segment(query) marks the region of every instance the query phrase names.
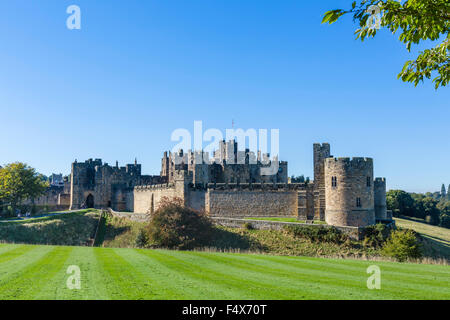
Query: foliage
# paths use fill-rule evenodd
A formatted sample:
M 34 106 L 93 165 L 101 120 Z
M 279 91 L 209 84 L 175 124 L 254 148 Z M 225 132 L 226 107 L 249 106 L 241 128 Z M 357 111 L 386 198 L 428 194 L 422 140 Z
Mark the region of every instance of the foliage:
M 352 2 L 352 8 L 348 10 L 340 9 L 332 10 L 325 13 L 322 23 L 332 24 L 342 16 L 348 14 L 353 15 L 353 20 L 359 22 L 360 28 L 354 32 L 363 42 L 366 37 L 375 37 L 378 28 L 385 27 L 394 34 L 400 30 L 399 40 L 405 44 L 408 51 L 412 50 L 411 45 L 429 40 L 441 42 L 435 46 L 420 53 L 416 60 L 406 62 L 398 77 L 404 81 L 414 83 L 415 86 L 425 78 L 429 79 L 436 74 L 433 80 L 436 90 L 440 86 L 446 86 L 450 80 L 450 39 L 449 35 L 450 23 L 450 2 L 446 0 L 409 0 L 402 3 L 396 0 L 361 0 Z M 374 18 L 379 21 L 373 22 Z
M 158 209 L 154 214 L 147 229 L 150 242 L 152 246 L 177 249 L 190 249 L 207 245 L 211 238 L 212 230 L 212 223 L 206 215 L 190 208 L 185 207 L 180 199 L 171 200 L 163 199 Z
M 387 192 L 386 197 L 387 208 L 393 211 L 393 213 L 397 215 L 401 215 L 412 216 L 414 211 L 414 200 L 410 194 L 404 191 L 400 190 L 391 190 Z
M 243 224 L 244 229 L 248 230 L 252 230 L 254 229 L 252 224 L 248 222 L 247 222 Z
M 341 232 L 341 231 L 334 227 L 330 227 L 316 226 L 318 227 L 308 226 L 289 225 L 284 227 L 287 231 L 296 237 L 310 240 L 311 242 L 315 242 L 317 243 L 322 242 L 326 242 L 340 244 L 345 242 L 349 237 Z
M 415 231 L 408 229 L 404 230 L 397 230 L 391 233 L 391 235 L 384 245 L 382 249 L 382 254 L 386 256 L 396 258 L 399 262 L 403 262 L 410 258 L 417 259 L 422 257 L 422 253 L 421 246 L 418 240 L 418 235 Z
M 364 238 L 363 242 L 364 246 L 369 247 L 378 248 L 382 247 L 385 242 L 388 238 L 391 232 L 389 228 L 385 225 L 381 223 L 373 226 L 366 227 L 364 231 Z
M 47 187 L 47 185 L 42 176 L 37 173 L 34 169 L 23 163 L 17 162 L 4 166 L 6 167 L 0 169 L 0 200 L 4 203 L 9 203 L 14 215 L 16 207 L 24 200 L 36 198 L 44 193 Z
M 388 209 L 393 211 L 394 215 L 397 216 L 401 215 L 423 219 L 429 223 L 435 225 L 439 225 L 444 227 L 448 226 L 448 222 L 447 216 L 450 215 L 450 202 L 444 196 L 443 198 L 440 192 L 432 193 L 429 192 L 425 194 L 409 193 L 399 190 L 391 190 L 387 193 L 386 200 Z
M 291 183 L 307 183 L 307 185 L 310 181 L 310 178 L 308 177 L 304 178 L 306 177 L 304 175 L 296 176 L 292 175 L 291 178 Z
M 136 239 L 135 243 L 136 247 L 141 248 L 145 248 L 148 244 L 149 239 L 148 238 L 146 231 L 144 229 L 140 229 L 138 234 L 136 238 Z

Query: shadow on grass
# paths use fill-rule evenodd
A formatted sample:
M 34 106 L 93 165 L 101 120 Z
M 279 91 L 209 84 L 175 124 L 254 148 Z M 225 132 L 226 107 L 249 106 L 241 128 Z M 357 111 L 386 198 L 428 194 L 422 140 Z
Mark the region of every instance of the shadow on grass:
M 22 221 L 3 223 L 0 224 L 0 242 L 41 245 L 56 245 L 79 246 L 83 246 L 87 245 L 93 236 L 97 225 L 98 216 L 94 215 L 89 215 L 81 213 L 74 213 L 66 215 L 50 216 L 43 218 Z
M 221 250 L 237 249 L 244 250 L 265 251 L 269 249 L 257 241 L 252 239 L 244 234 L 241 234 L 214 227 L 212 234 L 212 240 L 209 246 Z
M 435 258 L 444 258 L 448 260 L 450 260 L 450 246 L 446 242 L 442 242 L 441 238 L 436 238 L 431 236 L 422 234 L 422 244 L 425 256 L 429 256 Z

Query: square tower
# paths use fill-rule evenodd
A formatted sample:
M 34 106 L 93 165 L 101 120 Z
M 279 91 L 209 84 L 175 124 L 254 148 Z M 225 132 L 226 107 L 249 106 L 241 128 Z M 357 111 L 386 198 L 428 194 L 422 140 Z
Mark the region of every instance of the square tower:
M 330 143 L 325 143 L 321 144 L 316 142 L 313 146 L 314 175 L 314 193 L 315 197 L 314 212 L 314 219 L 324 221 L 325 217 L 325 208 L 326 204 L 325 199 L 325 172 L 324 165 L 325 159 L 330 158 Z

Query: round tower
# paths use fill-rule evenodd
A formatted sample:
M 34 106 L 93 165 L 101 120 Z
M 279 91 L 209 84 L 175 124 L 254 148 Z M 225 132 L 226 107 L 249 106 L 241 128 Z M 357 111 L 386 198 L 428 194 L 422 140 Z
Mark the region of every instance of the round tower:
M 387 218 L 386 194 L 386 179 L 384 178 L 376 178 L 374 182 L 374 198 L 375 212 L 375 216 L 377 220 L 386 220 Z
M 325 220 L 329 225 L 340 226 L 349 226 L 360 227 L 375 224 L 374 194 L 373 171 L 373 160 L 370 158 L 329 158 L 325 160 L 325 193 L 326 205 Z

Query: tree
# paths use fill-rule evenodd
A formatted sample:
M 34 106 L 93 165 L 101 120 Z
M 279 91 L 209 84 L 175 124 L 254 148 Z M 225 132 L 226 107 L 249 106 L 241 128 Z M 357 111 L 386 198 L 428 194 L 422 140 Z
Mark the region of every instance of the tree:
M 441 201 L 437 206 L 440 212 L 439 219 L 439 224 L 441 227 L 450 228 L 450 201 Z
M 411 45 L 428 40 L 439 42 L 436 46 L 421 52 L 415 60 L 407 61 L 398 76 L 405 82 L 413 82 L 415 86 L 425 78 L 429 79 L 433 76 L 436 89 L 449 83 L 450 79 L 450 40 L 449 36 L 450 22 L 450 2 L 446 0 L 412 0 L 406 1 L 402 4 L 397 0 L 361 0 L 352 2 L 352 8 L 348 10 L 337 9 L 326 12 L 322 22 L 332 24 L 342 16 L 351 13 L 354 21 L 359 21 L 360 28 L 354 32 L 363 42 L 366 37 L 373 37 L 377 34 L 377 30 L 382 27 L 389 29 L 394 34 L 400 29 L 399 40 L 405 44 L 407 50 L 411 51 Z
M 409 216 L 414 216 L 414 200 L 410 194 L 404 191 L 400 190 L 389 190 L 386 195 L 387 208 L 397 214 Z
M 0 170 L 0 201 L 11 206 L 14 213 L 17 207 L 24 199 L 33 199 L 43 194 L 47 188 L 47 184 L 43 180 L 41 175 L 37 173 L 34 169 L 23 163 L 18 162 L 9 164 Z
M 430 197 L 425 197 L 422 201 L 423 211 L 424 209 L 424 214 L 427 220 L 427 222 L 429 222 L 436 225 L 439 223 L 439 216 L 440 212 L 438 208 L 437 207 L 438 201 Z
M 441 199 L 445 199 L 446 195 L 446 193 L 445 184 L 442 184 L 441 191 Z
M 410 258 L 416 259 L 422 257 L 422 250 L 421 245 L 418 240 L 418 236 L 417 233 L 409 229 L 404 230 L 397 230 L 393 231 L 389 239 L 385 243 L 382 249 L 382 254 L 386 256 L 392 257 L 396 259 L 401 262 L 405 261 Z
M 297 177 L 293 175 L 291 177 L 291 182 L 294 183 L 305 183 L 305 179 L 304 175 L 298 176 Z
M 190 208 L 185 207 L 182 199 L 176 198 L 171 200 L 163 196 L 158 208 L 153 215 L 147 229 L 148 240 L 149 246 L 184 250 L 198 247 L 207 246 L 212 238 L 213 225 L 210 219 L 204 213 L 196 211 Z

